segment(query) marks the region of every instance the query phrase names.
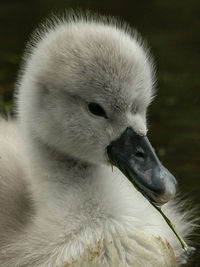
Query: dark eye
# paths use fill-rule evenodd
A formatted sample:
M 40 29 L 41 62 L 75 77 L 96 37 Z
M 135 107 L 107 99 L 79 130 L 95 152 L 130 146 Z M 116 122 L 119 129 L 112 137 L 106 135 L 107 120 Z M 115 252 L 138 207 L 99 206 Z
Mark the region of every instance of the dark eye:
M 105 111 L 99 104 L 95 103 L 89 103 L 88 106 L 89 111 L 93 114 L 97 116 L 99 116 L 103 117 L 107 119 L 108 118 Z

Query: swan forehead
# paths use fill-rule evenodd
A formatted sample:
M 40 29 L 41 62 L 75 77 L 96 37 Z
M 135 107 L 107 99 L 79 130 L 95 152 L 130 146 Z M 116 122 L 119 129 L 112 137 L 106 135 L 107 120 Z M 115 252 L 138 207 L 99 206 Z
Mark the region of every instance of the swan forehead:
M 47 59 L 49 78 L 48 82 L 54 84 L 55 89 L 61 88 L 73 94 L 76 94 L 82 97 L 87 97 L 87 99 L 93 101 L 97 98 L 102 101 L 112 103 L 116 108 L 125 109 L 134 101 L 143 103 L 147 106 L 150 101 L 152 90 L 152 67 L 149 61 L 147 54 L 140 43 L 133 37 L 126 33 L 111 26 L 105 25 L 100 25 L 92 23 L 79 23 L 72 25 L 64 25 L 48 35 L 44 41 L 43 50 L 44 48 Z M 48 43 L 48 50 L 45 46 L 45 42 Z M 50 80 L 53 76 L 53 81 Z

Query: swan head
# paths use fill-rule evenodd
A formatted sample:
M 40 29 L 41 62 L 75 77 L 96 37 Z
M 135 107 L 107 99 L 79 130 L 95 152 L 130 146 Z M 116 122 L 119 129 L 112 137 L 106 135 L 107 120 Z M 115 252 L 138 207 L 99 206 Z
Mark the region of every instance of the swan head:
M 146 121 L 146 114 L 147 108 L 151 101 L 153 92 L 153 68 L 150 59 L 141 42 L 132 34 L 113 24 L 94 21 L 77 20 L 75 21 L 63 22 L 45 31 L 36 41 L 28 55 L 23 74 L 19 83 L 18 106 L 20 123 L 25 135 L 49 147 L 54 151 L 94 164 L 108 164 L 111 160 L 116 166 L 122 163 L 135 185 L 150 199 L 161 204 L 169 200 L 175 193 L 176 182 L 172 175 L 163 167 L 157 158 L 146 137 L 147 130 Z

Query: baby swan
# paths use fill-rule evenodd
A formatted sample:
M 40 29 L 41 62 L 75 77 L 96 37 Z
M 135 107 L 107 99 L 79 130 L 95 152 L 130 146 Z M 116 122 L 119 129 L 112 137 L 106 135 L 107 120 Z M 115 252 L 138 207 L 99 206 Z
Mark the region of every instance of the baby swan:
M 68 266 L 103 267 L 176 266 L 182 254 L 182 250 L 178 240 L 160 215 L 149 202 L 132 184 L 134 182 L 146 197 L 161 205 L 175 195 L 175 178 L 161 165 L 146 136 L 146 111 L 153 95 L 153 68 L 149 57 L 142 44 L 131 31 L 111 21 L 78 18 L 63 20 L 37 34 L 27 57 L 18 86 L 17 98 L 18 118 L 16 122 L 0 120 L 0 266 L 5 267 Z M 175 225 L 182 236 L 186 238 L 191 228 L 190 224 L 185 218 L 185 214 L 179 213 L 177 205 L 171 201 L 162 207 Z M 111 168 L 109 161 L 120 163 L 129 173 L 130 181 L 116 168 Z

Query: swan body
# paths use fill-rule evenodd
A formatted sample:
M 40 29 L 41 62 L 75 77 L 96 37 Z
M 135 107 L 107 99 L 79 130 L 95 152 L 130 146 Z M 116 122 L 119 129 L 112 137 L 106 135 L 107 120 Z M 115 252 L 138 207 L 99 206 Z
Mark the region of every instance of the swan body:
M 152 98 L 153 90 L 153 67 L 150 59 L 142 44 L 131 31 L 119 26 L 113 22 L 106 22 L 99 20 L 78 18 L 57 22 L 36 36 L 30 50 L 26 55 L 26 61 L 18 84 L 17 101 L 18 116 L 17 121 L 0 120 L 0 266 L 6 267 L 39 266 L 57 266 L 61 267 L 72 266 L 109 266 L 113 267 L 120 266 L 161 266 L 176 266 L 183 252 L 177 239 L 161 216 L 152 206 L 133 186 L 117 168 L 113 168 L 108 164 L 105 147 L 120 135 L 127 126 L 131 126 L 137 133 L 146 134 L 146 110 Z M 178 206 L 173 200 L 163 206 L 163 210 L 173 222 L 182 236 L 186 239 L 191 229 L 191 224 L 185 219 L 186 215 L 179 212 Z M 96 101 L 106 107 L 107 119 L 90 114 L 87 103 Z

